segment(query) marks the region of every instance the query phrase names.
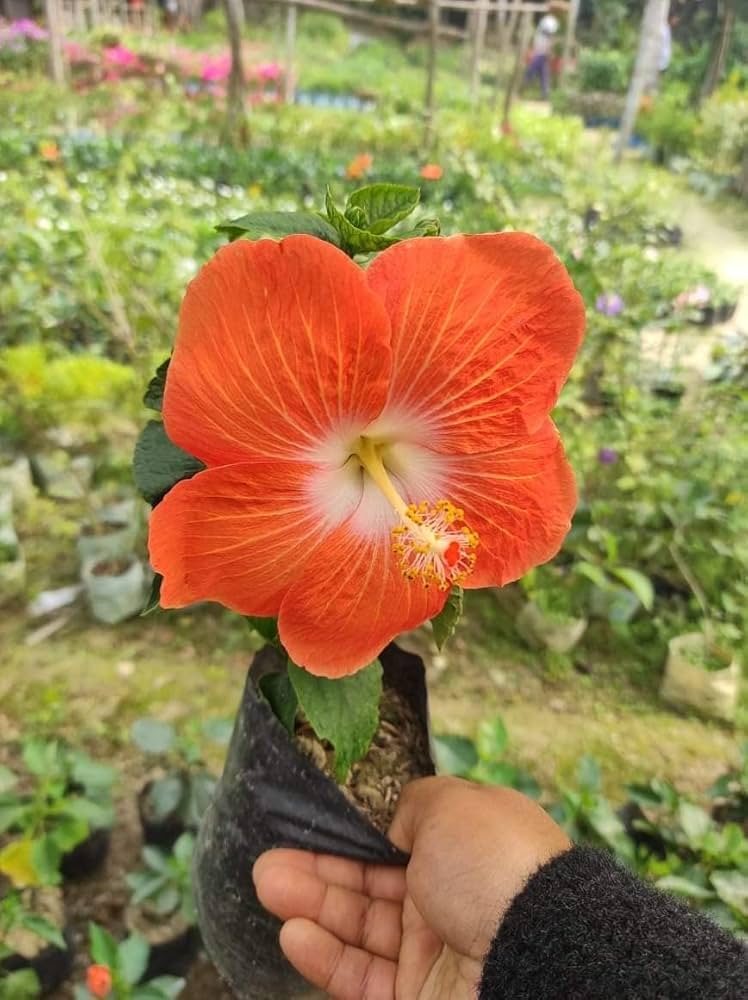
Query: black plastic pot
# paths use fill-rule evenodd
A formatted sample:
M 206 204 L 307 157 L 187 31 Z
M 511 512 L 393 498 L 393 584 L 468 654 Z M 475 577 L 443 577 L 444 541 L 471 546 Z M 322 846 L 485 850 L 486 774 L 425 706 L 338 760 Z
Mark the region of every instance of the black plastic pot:
M 184 821 L 176 810 L 162 819 L 156 820 L 149 817 L 147 804 L 148 794 L 154 782 L 148 781 L 137 795 L 137 805 L 143 836 L 144 843 L 168 849 L 172 847 L 178 838 L 188 830 Z
M 103 828 L 92 832 L 88 837 L 69 852 L 62 857 L 61 864 L 61 872 L 65 879 L 82 878 L 91 875 L 99 869 L 104 862 L 109 852 L 111 837 L 111 829 Z
M 159 976 L 168 975 L 180 977 L 185 977 L 200 951 L 201 937 L 198 927 L 189 927 L 181 933 L 172 939 L 156 944 L 151 944 L 148 963 L 142 981 L 146 982 Z
M 34 957 L 29 959 L 17 954 L 9 956 L 0 963 L 3 970 L 9 973 L 29 969 L 33 969 L 36 973 L 40 983 L 42 996 L 47 996 L 57 989 L 72 974 L 74 952 L 72 933 L 67 928 L 63 934 L 68 948 L 64 949 L 51 945 L 43 949 Z
M 280 670 L 284 664 L 276 649 L 268 646 L 256 655 L 248 675 L 223 774 L 212 803 L 203 819 L 194 857 L 194 883 L 203 940 L 212 960 L 240 1000 L 289 1000 L 308 988 L 283 957 L 278 944 L 279 922 L 261 907 L 254 892 L 250 871 L 256 858 L 267 849 L 283 846 L 335 854 L 363 862 L 404 865 L 408 859 L 345 798 L 339 788 L 297 749 L 264 700 L 257 694 L 256 684 L 263 675 Z M 385 686 L 398 692 L 414 709 L 427 740 L 428 722 L 424 668 L 421 659 L 392 645 L 381 655 Z

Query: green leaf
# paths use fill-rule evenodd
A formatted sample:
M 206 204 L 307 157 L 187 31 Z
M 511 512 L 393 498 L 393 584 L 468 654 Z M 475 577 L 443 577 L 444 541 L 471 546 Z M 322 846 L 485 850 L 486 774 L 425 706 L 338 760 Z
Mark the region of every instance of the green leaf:
M 473 741 L 464 736 L 440 735 L 433 738 L 437 770 L 442 773 L 464 777 L 478 764 L 479 760 L 478 754 Z
M 698 847 L 714 824 L 709 814 L 702 808 L 686 801 L 682 801 L 679 805 L 677 813 L 678 819 L 691 847 Z
M 64 851 L 71 849 L 83 840 L 87 834 L 86 824 L 82 823 L 77 825 L 77 836 L 75 832 L 76 825 L 72 822 L 68 837 L 62 841 L 70 846 L 62 848 L 56 841 L 54 835 L 50 834 L 41 837 L 33 842 L 32 855 L 32 863 L 40 883 L 44 885 L 56 885 L 61 883 L 60 867 L 62 855 Z M 58 824 L 58 834 L 62 833 L 62 824 Z
M 167 358 L 159 365 L 149 383 L 143 398 L 144 405 L 150 409 L 161 412 L 163 403 L 163 398 L 170 358 Z
M 47 778 L 59 772 L 59 763 L 58 759 L 59 749 L 58 743 L 35 739 L 31 739 L 24 742 L 22 755 L 26 767 L 32 774 Z
M 150 870 L 164 874 L 168 874 L 168 856 L 165 851 L 152 845 L 145 845 L 142 849 L 142 856 L 144 861 Z
M 584 561 L 579 561 L 574 564 L 574 571 L 589 580 L 598 587 L 604 591 L 610 588 L 610 582 L 606 574 L 602 568 L 594 564 Z
M 318 737 L 331 743 L 335 751 L 335 766 L 337 781 L 343 782 L 352 764 L 365 755 L 377 730 L 379 721 L 379 706 L 382 690 L 382 666 L 377 660 L 352 675 L 334 680 L 313 675 L 288 660 L 288 673 L 301 707 Z
M 148 963 L 150 948 L 146 939 L 139 935 L 132 934 L 120 944 L 118 949 L 119 963 L 119 971 L 127 984 L 134 985 L 143 977 Z
M 190 774 L 187 788 L 188 792 L 183 815 L 187 824 L 197 827 L 210 803 L 217 783 L 216 778 L 206 771 Z
M 484 720 L 479 727 L 476 742 L 476 748 L 480 758 L 486 761 L 493 761 L 501 757 L 506 751 L 509 741 L 508 732 L 502 718 L 498 716 L 492 720 Z
M 302 212 L 259 212 L 249 213 L 239 218 L 222 223 L 215 227 L 217 231 L 225 234 L 232 240 L 241 237 L 253 239 L 267 238 L 280 239 L 288 235 L 303 234 L 313 236 L 337 246 L 341 246 L 337 230 L 316 213 Z
M 153 505 L 157 504 L 176 483 L 193 476 L 206 467 L 200 461 L 171 442 L 161 421 L 152 420 L 146 424 L 136 444 L 133 461 L 133 472 L 136 485 L 146 501 Z
M 118 946 L 116 940 L 108 931 L 96 924 L 91 922 L 89 928 L 90 953 L 94 963 L 104 965 L 113 971 L 118 971 Z
M 181 835 L 174 844 L 173 851 L 174 857 L 185 867 L 189 866 L 194 851 L 195 843 L 195 836 L 188 832 Z
M 179 811 L 185 791 L 184 783 L 180 777 L 175 775 L 170 775 L 154 781 L 148 791 L 147 799 L 151 816 L 157 823 Z
M 736 870 L 718 870 L 711 873 L 711 882 L 721 900 L 729 906 L 739 912 L 744 916 L 748 918 L 748 876 Z
M 176 734 L 174 728 L 171 724 L 153 718 L 142 718 L 135 721 L 131 728 L 131 737 L 134 743 L 142 750 L 148 753 L 164 753 L 173 748 L 176 740 Z
M 326 209 L 329 220 L 340 235 L 340 242 L 343 250 L 352 257 L 361 254 L 377 252 L 386 248 L 399 241 L 399 237 L 389 237 L 369 232 L 356 226 L 350 221 L 338 210 L 334 203 L 331 191 L 328 186 L 326 197 Z
M 420 188 L 390 183 L 379 183 L 360 188 L 352 193 L 348 199 L 345 215 L 352 222 L 361 229 L 365 229 L 374 234 L 383 234 L 414 211 L 420 200 Z M 358 210 L 354 216 L 351 212 L 352 209 Z M 363 216 L 363 222 L 355 221 Z
M 0 1000 L 36 1000 L 41 994 L 40 982 L 36 973 L 33 969 L 26 969 L 3 975 L 0 979 Z
M 451 591 L 443 608 L 431 621 L 434 640 L 440 651 L 447 641 L 454 633 L 463 611 L 463 589 L 456 585 Z
M 481 760 L 470 774 L 471 780 L 483 783 L 507 787 L 515 787 L 519 776 L 518 768 L 506 762 Z
M 154 875 L 150 876 L 143 872 L 130 873 L 126 877 L 126 881 L 131 891 L 131 903 L 136 906 L 145 900 L 151 898 L 163 888 L 168 882 L 169 875 L 164 874 Z
M 67 945 L 60 929 L 48 920 L 35 914 L 27 914 L 23 920 L 24 927 L 31 931 L 44 941 L 62 950 L 66 950 Z
M 22 821 L 28 810 L 27 806 L 21 803 L 14 802 L 10 802 L 6 804 L 0 804 L 0 835 L 11 829 Z
M 105 829 L 112 825 L 114 818 L 113 806 L 103 804 L 81 796 L 76 796 L 71 802 L 70 808 L 75 814 L 75 818 L 84 821 L 90 829 Z
M 158 573 L 154 573 L 153 579 L 151 585 L 150 590 L 140 614 L 141 616 L 145 616 L 149 614 L 160 607 L 160 594 L 163 581 L 163 576 Z
M 259 684 L 260 691 L 271 707 L 273 713 L 289 734 L 293 735 L 298 706 L 298 698 L 295 690 L 288 675 L 283 673 L 273 673 L 266 675 L 260 679 Z
M 579 761 L 577 769 L 577 779 L 582 790 L 598 792 L 601 786 L 601 775 L 599 766 L 596 760 L 590 755 L 583 755 Z
M 132 1000 L 172 1000 L 178 996 L 184 988 L 185 980 L 170 976 L 161 976 L 135 989 L 132 994 Z
M 14 772 L 2 765 L 0 765 L 0 795 L 10 791 L 12 789 L 17 785 L 18 779 Z
M 72 760 L 72 779 L 74 783 L 82 786 L 87 790 L 109 790 L 115 782 L 117 775 L 116 769 L 110 766 L 96 761 L 82 753 L 76 753 Z
M 610 571 L 630 589 L 634 593 L 646 610 L 652 610 L 655 596 L 654 592 L 654 588 L 650 579 L 645 575 L 639 571 L 631 568 L 623 567 L 616 567 Z
M 234 724 L 234 718 L 217 718 L 206 719 L 202 725 L 202 732 L 207 739 L 221 746 L 228 746 L 233 732 Z
M 714 898 L 715 894 L 710 890 L 699 885 L 684 877 L 673 875 L 669 875 L 658 879 L 655 884 L 659 888 L 688 898 L 705 900 Z
M 277 619 L 272 617 L 244 616 L 250 628 L 258 633 L 264 639 L 269 643 L 277 643 L 278 637 Z

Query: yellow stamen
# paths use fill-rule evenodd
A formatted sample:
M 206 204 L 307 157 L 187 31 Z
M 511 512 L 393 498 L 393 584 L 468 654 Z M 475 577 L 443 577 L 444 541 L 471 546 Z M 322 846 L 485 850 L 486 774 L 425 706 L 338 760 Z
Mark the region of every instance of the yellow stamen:
M 355 448 L 355 453 L 362 466 L 399 516 L 402 522 L 392 530 L 393 548 L 401 570 L 408 580 L 420 579 L 427 589 L 432 583 L 444 590 L 462 581 L 475 567 L 478 535 L 464 523 L 464 512 L 447 500 L 440 500 L 433 504 L 428 501 L 407 505 L 395 488 L 384 465 L 380 452 L 382 445 L 365 437 L 360 437 Z

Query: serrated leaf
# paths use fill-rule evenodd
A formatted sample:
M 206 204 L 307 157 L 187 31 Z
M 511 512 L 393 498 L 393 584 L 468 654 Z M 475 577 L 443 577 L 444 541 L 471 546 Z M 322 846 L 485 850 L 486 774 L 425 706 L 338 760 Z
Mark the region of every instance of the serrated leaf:
M 170 724 L 157 719 L 149 718 L 140 718 L 133 723 L 131 729 L 131 737 L 134 743 L 142 750 L 148 753 L 165 753 L 174 747 L 176 739 L 176 733 L 174 727 Z
M 260 679 L 259 687 L 262 694 L 268 702 L 274 714 L 289 734 L 293 735 L 295 721 L 298 709 L 298 697 L 288 674 L 276 673 L 266 675 Z
M 170 359 L 169 357 L 159 365 L 149 383 L 143 398 L 144 405 L 150 409 L 161 412 L 163 403 L 163 398 Z
M 431 621 L 434 640 L 439 650 L 441 650 L 454 633 L 463 611 L 464 592 L 460 586 L 454 586 L 451 591 L 443 608 Z
M 379 706 L 382 690 L 382 668 L 378 659 L 352 675 L 334 680 L 313 675 L 288 660 L 288 674 L 301 708 L 318 737 L 331 743 L 335 751 L 335 768 L 338 782 L 344 781 L 351 765 L 365 755 L 377 730 L 379 721 Z
M 147 967 L 150 950 L 148 943 L 145 938 L 136 934 L 132 934 L 120 944 L 118 949 L 119 971 L 128 985 L 135 985 L 143 976 Z
M 651 611 L 654 603 L 654 588 L 650 579 L 645 575 L 639 571 L 631 568 L 623 567 L 616 567 L 610 571 L 627 587 L 634 593 L 646 610 Z
M 266 642 L 273 643 L 277 643 L 278 637 L 277 619 L 272 617 L 244 616 L 250 628 L 258 633 Z
M 480 760 L 473 741 L 464 736 L 448 735 L 440 735 L 433 738 L 436 765 L 439 773 L 463 777 L 467 776 Z
M 383 234 L 414 211 L 420 200 L 420 188 L 390 183 L 379 183 L 360 188 L 349 196 L 346 208 L 345 216 L 360 228 L 374 234 Z M 351 210 L 356 210 L 355 219 Z M 363 218 L 360 222 L 355 220 Z
M 217 231 L 225 234 L 232 240 L 242 237 L 253 239 L 267 238 L 280 239 L 288 235 L 303 234 L 313 236 L 340 247 L 340 240 L 336 229 L 316 213 L 306 212 L 260 212 L 249 213 L 236 219 L 225 222 L 215 227 Z
M 118 946 L 116 940 L 108 931 L 96 924 L 89 922 L 89 939 L 90 943 L 89 950 L 94 963 L 104 965 L 113 971 L 118 970 Z
M 133 472 L 136 485 L 143 497 L 152 505 L 156 505 L 174 485 L 182 480 L 190 478 L 205 468 L 203 463 L 171 442 L 161 421 L 151 420 L 144 427 L 136 444 L 133 460 Z
M 340 244 L 342 248 L 349 256 L 353 256 L 381 251 L 399 241 L 399 237 L 389 237 L 369 232 L 354 225 L 338 209 L 334 203 L 331 191 L 328 186 L 326 197 L 326 211 L 331 224 L 335 227 L 340 237 Z

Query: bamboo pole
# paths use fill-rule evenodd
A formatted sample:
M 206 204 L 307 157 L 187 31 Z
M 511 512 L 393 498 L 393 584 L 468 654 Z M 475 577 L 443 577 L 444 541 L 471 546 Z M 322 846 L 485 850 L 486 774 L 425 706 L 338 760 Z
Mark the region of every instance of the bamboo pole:
M 481 5 L 476 9 L 471 60 L 470 85 L 470 101 L 474 106 L 479 103 L 480 95 L 480 64 L 485 42 L 489 8 Z
M 242 33 L 243 11 L 241 0 L 224 0 L 224 5 L 231 58 L 231 65 L 228 84 L 227 109 L 225 131 L 227 140 L 234 144 L 245 144 L 248 136 L 245 101 L 245 81 L 242 52 Z
M 580 0 L 571 0 L 570 7 L 567 16 L 566 27 L 559 78 L 559 83 L 562 83 L 567 72 L 571 57 L 575 40 L 575 35 L 580 6 Z
M 529 43 L 533 20 L 530 11 L 524 10 L 521 15 L 518 43 L 513 71 L 506 89 L 502 120 L 502 130 L 507 130 L 510 126 L 510 119 L 511 107 L 522 73 L 524 58 Z
M 49 59 L 49 69 L 52 80 L 57 84 L 64 84 L 66 75 L 65 70 L 65 63 L 63 53 L 63 36 L 61 0 L 45 0 L 45 13 L 48 31 Z
M 424 108 L 424 145 L 427 151 L 432 148 L 435 136 L 435 83 L 437 64 L 438 44 L 440 13 L 440 0 L 429 0 L 428 12 L 429 34 L 429 41 Z
M 289 5 L 287 9 L 286 26 L 286 61 L 284 87 L 284 99 L 286 103 L 293 103 L 295 94 L 295 58 L 297 23 L 297 7 L 295 3 Z

